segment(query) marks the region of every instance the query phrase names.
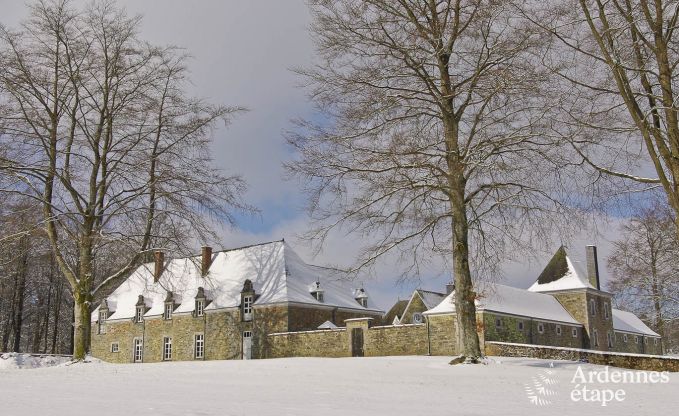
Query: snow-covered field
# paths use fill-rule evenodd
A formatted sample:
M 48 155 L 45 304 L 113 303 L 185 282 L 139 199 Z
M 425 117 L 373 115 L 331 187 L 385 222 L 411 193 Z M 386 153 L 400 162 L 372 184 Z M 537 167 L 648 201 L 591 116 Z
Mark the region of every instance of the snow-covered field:
M 15 369 L 27 369 L 49 367 L 66 363 L 71 359 L 65 356 L 43 355 L 33 355 L 17 353 L 2 353 L 0 356 L 0 370 Z
M 47 416 L 162 415 L 251 415 L 256 416 L 277 415 L 343 415 L 522 415 L 636 415 L 671 414 L 679 403 L 679 373 L 670 374 L 664 383 L 661 376 L 656 383 L 588 383 L 587 387 L 603 396 L 605 390 L 624 390 L 624 401 L 609 402 L 604 408 L 598 403 L 571 400 L 573 390 L 580 392 L 582 387 L 571 383 L 578 374 L 579 363 L 510 358 L 492 358 L 487 365 L 469 366 L 465 365 L 449 366 L 447 357 L 382 357 L 384 358 L 336 359 L 306 358 L 240 361 L 184 362 L 131 365 L 116 365 L 96 362 L 29 370 L 0 368 L 0 416 L 43 415 Z M 604 366 L 581 365 L 582 373 L 587 377 L 590 371 L 604 372 Z M 609 368 L 607 377 L 620 370 Z

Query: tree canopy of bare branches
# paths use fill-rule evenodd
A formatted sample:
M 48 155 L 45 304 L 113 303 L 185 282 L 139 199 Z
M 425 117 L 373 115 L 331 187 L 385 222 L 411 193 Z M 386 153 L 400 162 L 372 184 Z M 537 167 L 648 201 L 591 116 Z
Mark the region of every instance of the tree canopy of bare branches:
M 543 116 L 549 111 L 542 101 L 541 84 L 546 78 L 533 58 L 541 46 L 539 36 L 521 19 L 509 1 L 315 0 L 309 2 L 313 19 L 312 29 L 320 58 L 315 66 L 298 70 L 321 116 L 300 122 L 288 139 L 300 157 L 288 165 L 290 172 L 305 180 L 311 214 L 317 222 L 310 236 L 322 240 L 332 231 L 344 227 L 368 237 L 375 243 L 366 245 L 354 268 L 369 267 L 383 255 L 394 252 L 410 257 L 415 268 L 423 251 L 436 251 L 452 259 L 457 317 L 457 331 L 461 353 L 472 362 L 481 355 L 477 334 L 472 277 L 481 274 L 481 261 L 470 266 L 470 260 L 485 258 L 487 264 L 497 265 L 500 259 L 516 253 L 530 238 L 532 222 L 550 223 L 549 215 L 560 210 L 560 196 L 545 187 L 559 162 L 549 135 L 541 134 Z
M 614 243 L 614 250 L 608 260 L 608 265 L 613 277 L 610 285 L 623 307 L 650 318 L 655 329 L 663 338 L 666 349 L 673 347 L 669 334 L 666 330 L 666 324 L 679 319 L 679 313 L 679 242 L 673 228 L 674 221 L 673 211 L 662 204 L 645 209 L 623 226 L 621 239 Z
M 31 16 L 17 31 L 0 27 L 0 148 L 0 193 L 25 195 L 37 202 L 42 212 L 37 227 L 44 229 L 60 272 L 68 282 L 75 301 L 75 358 L 83 358 L 88 347 L 91 303 L 106 296 L 152 249 L 182 249 L 197 241 L 212 238 L 212 221 L 229 222 L 233 209 L 247 209 L 241 198 L 245 184 L 239 176 L 226 176 L 214 169 L 209 156 L 210 137 L 217 122 L 229 120 L 240 108 L 217 106 L 186 96 L 187 56 L 178 48 L 149 45 L 138 37 L 140 17 L 130 17 L 111 1 L 98 1 L 78 10 L 65 0 L 40 0 L 30 6 Z
M 544 62 L 559 75 L 563 88 L 555 89 L 563 111 L 560 122 L 568 126 L 560 131 L 569 136 L 580 162 L 594 169 L 594 172 L 625 182 L 636 183 L 635 189 L 662 188 L 674 213 L 679 213 L 679 119 L 677 101 L 679 50 L 679 37 L 675 36 L 679 11 L 676 1 L 620 0 L 580 0 L 576 3 L 569 1 L 552 2 L 549 7 L 526 8 L 529 17 L 557 42 L 553 53 L 544 55 Z M 679 237 L 679 221 L 675 229 Z

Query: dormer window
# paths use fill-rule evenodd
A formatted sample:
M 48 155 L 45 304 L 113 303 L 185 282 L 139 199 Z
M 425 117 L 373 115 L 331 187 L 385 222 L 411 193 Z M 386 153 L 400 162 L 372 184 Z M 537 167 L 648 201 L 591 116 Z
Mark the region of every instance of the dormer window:
M 321 288 L 320 283 L 320 281 L 316 281 L 311 285 L 310 290 L 311 295 L 319 302 L 324 302 L 324 292 Z
M 100 334 L 104 334 L 105 332 L 105 322 L 108 316 L 108 311 L 105 309 L 100 309 L 99 313 L 98 332 Z
M 139 323 L 143 322 L 143 319 L 145 307 L 143 306 L 137 306 L 136 309 L 135 322 Z
M 170 320 L 172 319 L 173 305 L 174 307 L 173 303 L 165 303 L 164 318 L 166 320 Z
M 368 296 L 365 290 L 366 289 L 360 288 L 355 291 L 355 299 L 362 307 L 367 308 L 368 306 Z
M 248 295 L 243 297 L 243 316 L 245 321 L 251 321 L 252 319 L 252 311 L 253 297 L 252 295 Z
M 175 306 L 173 293 L 170 291 L 168 291 L 167 294 L 165 301 L 163 318 L 166 320 L 171 320 L 172 318 L 172 314 Z
M 204 315 L 205 304 L 205 300 L 203 299 L 198 299 L 200 300 L 196 300 L 195 311 L 197 316 L 199 317 Z
M 243 321 L 252 321 L 253 317 L 253 306 L 255 299 L 255 292 L 254 287 L 251 281 L 248 278 L 244 283 L 243 288 L 241 292 L 241 315 Z

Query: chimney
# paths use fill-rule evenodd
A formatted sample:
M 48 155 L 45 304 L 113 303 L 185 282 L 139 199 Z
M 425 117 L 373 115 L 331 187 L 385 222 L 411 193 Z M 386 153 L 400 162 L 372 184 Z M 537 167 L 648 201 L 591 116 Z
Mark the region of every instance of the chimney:
M 159 280 L 163 271 L 164 265 L 164 252 L 160 251 L 155 251 L 154 254 L 155 263 L 154 274 L 154 283 L 157 283 Z
M 212 260 L 212 247 L 207 246 L 203 246 L 201 252 L 202 257 L 201 266 L 201 272 L 202 276 L 206 276 L 209 270 Z
M 446 284 L 446 295 L 448 295 L 452 293 L 454 291 L 455 287 L 455 283 L 454 282 L 450 282 Z
M 587 273 L 590 284 L 598 290 L 600 290 L 600 280 L 598 262 L 597 254 L 597 250 L 596 246 L 592 245 L 588 245 L 586 248 L 586 255 Z

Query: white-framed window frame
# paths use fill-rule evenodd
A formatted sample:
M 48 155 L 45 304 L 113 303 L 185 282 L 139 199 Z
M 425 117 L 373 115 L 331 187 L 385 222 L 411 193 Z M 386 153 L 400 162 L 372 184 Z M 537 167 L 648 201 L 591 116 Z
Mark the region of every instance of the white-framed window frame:
M 599 345 L 598 336 L 598 332 L 595 328 L 593 331 L 593 346 L 598 347 Z
M 626 343 L 628 342 L 628 336 L 627 334 L 623 334 L 623 342 Z
M 251 321 L 253 317 L 253 310 L 254 296 L 252 295 L 245 295 L 243 298 L 243 317 L 244 321 Z
M 518 321 L 517 324 L 517 330 L 519 331 L 523 331 L 525 326 L 523 321 Z
M 135 322 L 139 323 L 143 322 L 144 318 L 145 309 L 144 306 L 137 306 L 136 309 L 135 318 Z
M 590 315 L 592 316 L 596 316 L 596 303 L 595 299 L 590 299 Z
M 545 330 L 545 328 L 544 323 L 538 321 L 537 328 L 539 334 L 544 334 Z
M 636 337 L 635 335 L 635 344 L 639 344 L 639 338 L 641 338 L 637 335 Z
M 654 338 L 654 345 L 657 346 L 659 342 L 658 339 L 659 338 Z
M 133 343 L 133 362 L 138 363 L 144 362 L 143 361 L 143 339 L 141 338 L 134 338 Z
M 171 361 L 172 359 L 172 337 L 166 336 L 167 337 L 163 337 L 163 343 L 162 360 L 165 361 Z
M 196 299 L 195 312 L 197 317 L 201 317 L 204 316 L 205 312 L 205 300 L 203 299 L 198 299 L 197 301 Z
M 110 345 L 110 352 L 113 353 L 119 353 L 119 342 L 112 342 Z
M 171 320 L 172 318 L 173 311 L 174 307 L 174 304 L 170 302 L 166 302 L 164 306 L 164 311 L 163 318 L 166 320 Z
M 576 328 L 572 328 L 572 336 L 573 338 L 577 338 L 578 336 L 578 329 Z
M 200 360 L 204 359 L 205 353 L 205 337 L 203 333 L 198 333 L 194 335 L 194 359 Z
M 604 316 L 605 320 L 608 320 L 610 317 L 609 309 L 609 305 L 608 302 L 604 302 Z
M 415 324 L 420 324 L 424 322 L 424 319 L 422 314 L 418 312 L 417 312 L 413 314 L 412 318 L 412 322 Z
M 555 329 L 556 333 L 557 336 L 561 336 L 562 334 L 562 329 L 561 325 L 556 325 Z
M 614 344 L 613 333 L 612 335 L 611 331 L 607 331 L 607 342 L 608 348 L 613 348 Z
M 502 328 L 503 326 L 503 322 L 502 318 L 496 317 L 495 320 L 495 327 L 498 328 Z

